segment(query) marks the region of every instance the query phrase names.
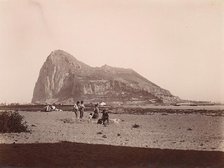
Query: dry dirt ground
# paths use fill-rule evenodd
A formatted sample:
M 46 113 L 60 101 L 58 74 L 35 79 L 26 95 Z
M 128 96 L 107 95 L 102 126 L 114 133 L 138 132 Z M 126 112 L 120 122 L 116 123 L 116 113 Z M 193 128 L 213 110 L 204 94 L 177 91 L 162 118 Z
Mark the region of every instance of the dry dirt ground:
M 76 120 L 73 112 L 21 112 L 31 131 L 30 133 L 10 133 L 0 134 L 0 165 L 44 167 L 91 167 L 95 167 L 99 166 L 104 167 L 190 167 L 224 167 L 224 117 L 216 116 L 209 116 L 198 114 L 176 114 L 156 113 L 149 115 L 109 114 L 111 119 L 119 119 L 120 123 L 114 123 L 112 120 L 109 125 L 105 127 L 96 123 L 96 121 L 88 122 L 88 112 L 85 113 L 85 117 L 82 121 Z M 133 128 L 134 123 L 140 126 L 137 128 Z M 142 147 L 140 148 L 132 148 L 134 147 Z
M 29 127 L 32 133 L 10 133 L 0 134 L 0 143 L 12 144 L 13 143 L 50 143 L 64 141 L 95 144 L 103 144 L 138 147 L 169 149 L 184 149 L 199 150 L 214 151 L 212 150 L 220 151 L 224 151 L 224 117 L 214 116 L 209 116 L 197 114 L 168 114 L 160 113 L 149 115 L 139 115 L 117 114 L 110 114 L 110 119 L 119 119 L 120 123 L 115 123 L 111 121 L 109 125 L 105 127 L 102 125 L 96 124 L 96 121 L 88 122 L 88 113 L 86 111 L 84 121 L 76 120 L 73 112 L 20 112 L 23 116 Z M 140 126 L 139 128 L 133 128 L 134 123 Z

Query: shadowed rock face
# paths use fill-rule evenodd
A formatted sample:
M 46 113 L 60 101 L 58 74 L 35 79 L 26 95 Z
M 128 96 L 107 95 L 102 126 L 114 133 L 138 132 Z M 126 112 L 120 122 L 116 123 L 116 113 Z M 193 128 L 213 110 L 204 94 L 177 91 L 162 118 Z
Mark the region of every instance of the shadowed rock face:
M 57 103 L 72 104 L 78 100 L 85 100 L 85 102 L 94 102 L 103 101 L 112 103 L 115 102 L 132 103 L 137 102 L 148 103 L 152 102 L 161 103 L 172 103 L 178 101 L 179 99 L 166 90 L 161 88 L 140 75 L 131 69 L 117 68 L 111 67 L 107 65 L 100 67 L 92 67 L 85 64 L 77 60 L 76 58 L 62 50 L 56 50 L 50 54 L 42 67 L 40 71 L 39 76 L 34 89 L 32 103 Z

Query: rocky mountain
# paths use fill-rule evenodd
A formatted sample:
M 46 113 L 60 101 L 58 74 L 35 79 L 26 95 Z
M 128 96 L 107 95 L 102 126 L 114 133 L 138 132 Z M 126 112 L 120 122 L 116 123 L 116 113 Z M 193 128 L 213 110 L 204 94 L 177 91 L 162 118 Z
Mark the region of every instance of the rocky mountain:
M 98 102 L 102 101 L 110 103 L 171 103 L 176 102 L 180 99 L 174 96 L 167 90 L 163 89 L 145 78 L 133 70 L 131 69 L 117 68 L 106 65 L 99 67 L 92 67 L 76 59 L 76 58 L 62 50 L 54 50 L 48 57 L 41 69 L 33 93 L 32 103 L 55 103 L 72 104 L 78 100 L 85 100 L 85 102 Z

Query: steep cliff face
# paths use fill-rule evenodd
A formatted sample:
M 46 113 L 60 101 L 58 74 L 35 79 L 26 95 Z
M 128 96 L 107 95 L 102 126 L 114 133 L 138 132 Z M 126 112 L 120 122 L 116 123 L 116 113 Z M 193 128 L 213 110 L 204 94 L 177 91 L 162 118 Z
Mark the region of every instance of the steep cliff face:
M 174 96 L 168 91 L 161 88 L 140 75 L 131 69 L 117 68 L 112 67 L 105 65 L 101 67 L 91 67 L 79 61 L 71 55 L 61 50 L 56 50 L 51 53 L 48 57 L 41 69 L 39 76 L 34 89 L 32 103 L 56 103 L 73 104 L 75 101 L 83 99 L 87 102 L 95 102 L 99 101 L 114 102 L 141 102 L 150 103 L 153 99 L 153 102 L 173 102 L 178 100 L 178 98 Z

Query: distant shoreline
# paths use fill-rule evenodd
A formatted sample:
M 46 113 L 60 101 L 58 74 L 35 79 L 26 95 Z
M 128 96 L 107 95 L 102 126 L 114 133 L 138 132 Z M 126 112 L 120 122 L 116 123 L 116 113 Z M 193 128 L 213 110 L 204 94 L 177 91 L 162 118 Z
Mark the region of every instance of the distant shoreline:
M 176 106 L 168 105 L 170 106 L 154 105 L 139 106 L 135 105 L 126 105 L 122 106 L 101 106 L 100 109 L 107 109 L 110 113 L 117 114 L 134 114 L 145 115 L 154 113 L 173 114 L 193 114 L 197 113 L 206 115 L 217 116 L 224 116 L 224 105 L 216 105 L 204 106 L 206 105 L 198 106 Z M 46 105 L 6 105 L 4 106 L 0 106 L 0 112 L 3 111 L 11 111 L 9 110 L 16 111 L 27 111 L 25 112 L 33 111 L 31 112 L 39 111 L 43 111 L 43 110 Z M 58 109 L 62 109 L 64 111 L 72 111 L 73 109 L 73 105 L 55 105 Z M 86 107 L 86 111 L 93 111 L 95 105 L 91 104 L 87 104 Z

